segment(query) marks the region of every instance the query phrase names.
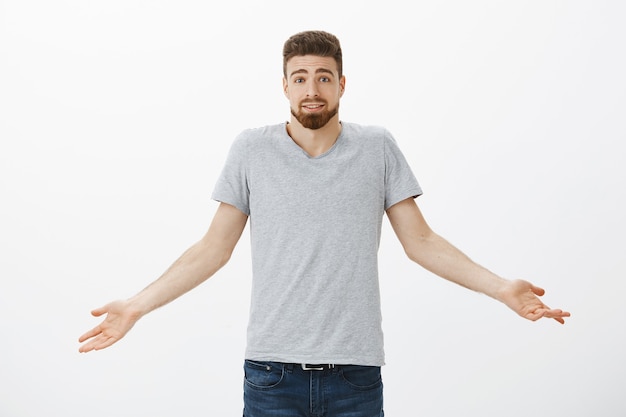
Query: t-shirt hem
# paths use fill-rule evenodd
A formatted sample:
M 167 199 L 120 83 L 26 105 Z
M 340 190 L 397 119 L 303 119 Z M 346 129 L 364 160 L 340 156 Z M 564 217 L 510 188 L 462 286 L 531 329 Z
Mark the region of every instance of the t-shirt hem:
M 351 357 L 328 355 L 320 356 L 302 355 L 263 354 L 251 352 L 246 352 L 245 357 L 246 360 L 288 363 L 326 364 L 345 365 L 372 366 L 382 366 L 386 363 L 383 358 L 375 357 Z
M 409 190 L 403 193 L 398 193 L 399 197 L 392 199 L 388 201 L 385 207 L 385 211 L 391 207 L 396 204 L 409 198 L 414 198 L 414 199 L 422 195 L 423 193 L 421 189 L 417 188 L 414 189 L 410 190 Z
M 217 195 L 213 195 L 212 194 L 211 199 L 218 202 L 228 204 L 233 206 L 239 210 L 248 217 L 250 214 L 248 208 L 244 205 L 238 202 L 236 202 L 227 198 L 223 198 Z

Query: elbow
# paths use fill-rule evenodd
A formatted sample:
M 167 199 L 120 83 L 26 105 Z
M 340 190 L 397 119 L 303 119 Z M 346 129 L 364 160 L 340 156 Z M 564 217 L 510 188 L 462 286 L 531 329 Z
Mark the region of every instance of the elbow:
M 420 256 L 423 252 L 423 245 L 424 243 L 422 239 L 406 244 L 402 246 L 406 255 L 411 261 L 421 264 L 421 258 Z
M 423 265 L 423 259 L 420 255 L 420 252 L 416 250 L 411 250 L 409 251 L 405 250 L 405 254 L 407 255 L 408 259 L 420 265 Z
M 234 250 L 231 250 L 223 249 L 221 255 L 218 259 L 217 269 L 220 269 L 228 263 L 231 258 L 233 251 Z
M 410 260 L 423 266 L 429 252 L 429 248 L 432 248 L 438 236 L 433 232 L 429 230 L 427 233 L 412 236 L 412 238 L 403 243 L 403 248 L 406 255 Z

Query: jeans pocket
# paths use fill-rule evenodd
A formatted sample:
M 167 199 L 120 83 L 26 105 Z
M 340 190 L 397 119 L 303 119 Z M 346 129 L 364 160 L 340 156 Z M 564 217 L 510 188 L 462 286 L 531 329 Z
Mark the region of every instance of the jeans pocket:
M 344 382 L 351 388 L 357 390 L 367 390 L 377 388 L 382 385 L 382 380 L 380 367 L 376 366 L 343 366 L 340 374 Z
M 284 374 L 284 370 L 281 364 L 270 362 L 261 362 L 245 360 L 244 365 L 244 381 L 247 386 L 258 389 L 269 389 L 275 387 L 283 380 Z

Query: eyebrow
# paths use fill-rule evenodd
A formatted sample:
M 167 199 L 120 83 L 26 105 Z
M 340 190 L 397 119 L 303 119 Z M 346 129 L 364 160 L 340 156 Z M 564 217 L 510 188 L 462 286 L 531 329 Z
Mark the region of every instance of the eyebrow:
M 331 75 L 335 75 L 334 74 L 330 69 L 324 68 L 319 68 L 314 72 L 317 74 L 322 73 L 326 73 Z M 293 71 L 290 75 L 290 77 L 295 75 L 298 74 L 308 74 L 308 71 L 305 69 L 300 69 Z

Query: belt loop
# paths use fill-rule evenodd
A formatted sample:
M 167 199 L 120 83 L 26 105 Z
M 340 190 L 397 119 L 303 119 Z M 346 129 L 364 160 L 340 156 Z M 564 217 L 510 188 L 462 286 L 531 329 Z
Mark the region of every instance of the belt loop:
M 285 363 L 284 366 L 285 370 L 290 373 L 292 373 L 294 368 L 294 364 L 292 363 Z

